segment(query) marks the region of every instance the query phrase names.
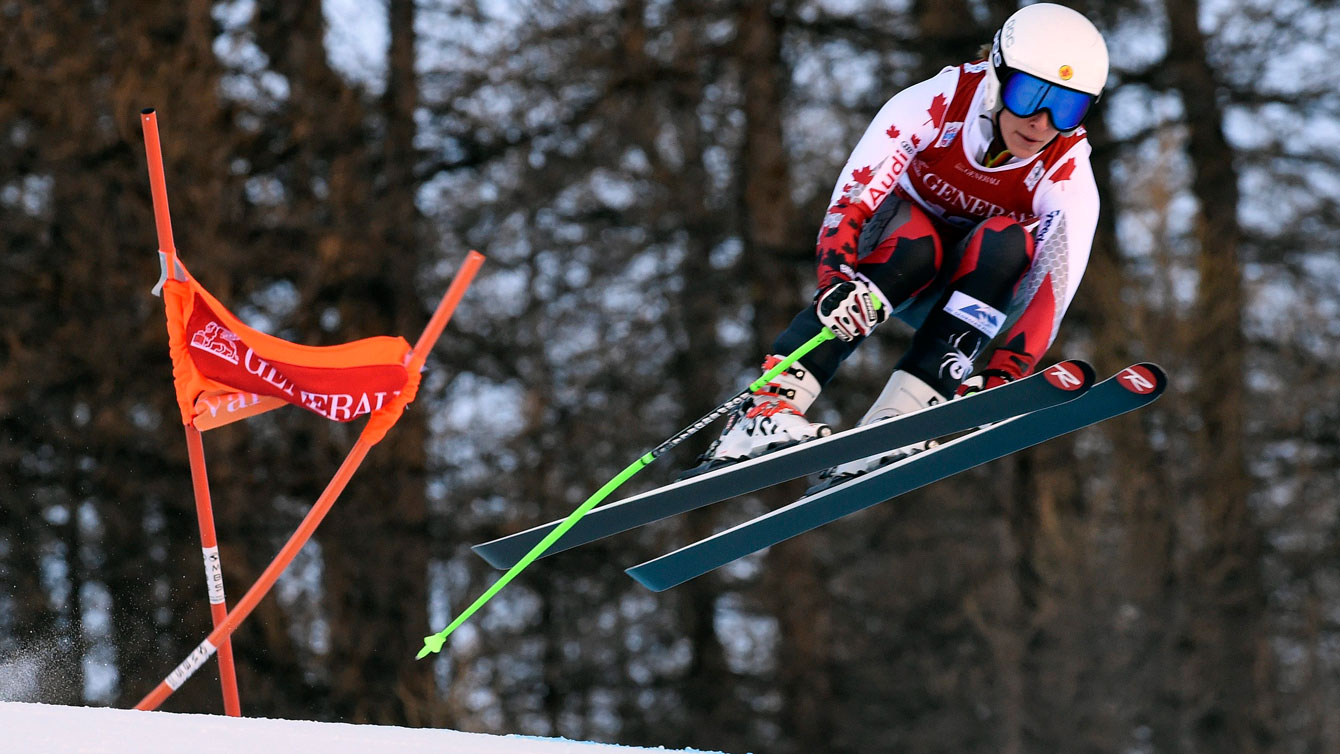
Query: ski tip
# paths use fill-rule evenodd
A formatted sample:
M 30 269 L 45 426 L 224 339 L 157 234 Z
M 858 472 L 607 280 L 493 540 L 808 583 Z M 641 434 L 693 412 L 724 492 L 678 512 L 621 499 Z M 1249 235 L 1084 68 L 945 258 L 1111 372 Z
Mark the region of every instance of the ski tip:
M 1096 370 L 1092 365 L 1085 361 L 1077 359 L 1071 359 L 1056 363 L 1043 371 L 1043 376 L 1046 381 L 1055 387 L 1066 391 L 1081 393 L 1093 385 L 1096 378 Z
M 1166 373 L 1161 366 L 1152 362 L 1141 362 L 1127 367 L 1117 374 L 1115 378 L 1122 387 L 1135 394 L 1153 399 L 1158 397 L 1167 388 L 1168 378 Z
M 1069 361 L 1081 370 L 1091 384 L 1097 380 L 1097 370 L 1092 364 L 1087 361 L 1080 359 L 1073 359 Z

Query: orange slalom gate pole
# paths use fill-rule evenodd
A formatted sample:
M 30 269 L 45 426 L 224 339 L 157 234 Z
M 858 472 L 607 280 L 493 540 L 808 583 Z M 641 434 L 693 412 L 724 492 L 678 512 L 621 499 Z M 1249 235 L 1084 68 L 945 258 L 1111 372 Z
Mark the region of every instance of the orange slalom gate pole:
M 193 426 L 187 426 L 185 430 L 204 562 L 212 622 L 215 627 L 219 626 L 227 616 L 228 612 L 225 595 L 221 562 L 217 542 L 201 432 Z M 218 646 L 218 656 L 225 712 L 227 716 L 241 716 L 241 708 L 232 649 L 230 640 L 225 640 Z
M 156 228 L 160 250 L 168 255 L 167 269 L 170 275 L 175 273 L 175 260 L 176 252 L 173 239 L 165 182 L 165 174 L 155 110 L 147 107 L 141 113 L 141 122 L 144 135 Z
M 219 557 L 201 433 L 196 427 L 187 425 L 185 429 L 197 517 L 201 538 L 203 560 L 213 625 L 217 627 L 227 615 L 226 599 L 224 594 L 221 562 Z M 165 174 L 155 112 L 150 108 L 141 112 L 156 228 L 160 251 L 167 256 L 166 269 L 169 275 L 176 275 L 176 257 L 165 183 Z M 230 716 L 241 716 L 240 701 L 231 642 L 225 640 L 218 648 L 219 672 L 225 713 Z
M 178 667 L 136 705 L 137 710 L 155 710 L 221 646 L 251 613 L 277 581 L 279 577 L 314 533 L 374 443 L 360 437 L 336 474 L 290 538 L 265 570 L 234 608 Z M 421 368 L 431 350 L 484 260 L 484 255 L 471 251 L 412 350 L 407 368 L 416 370 Z
M 311 537 L 371 448 L 371 444 L 360 437 L 325 490 L 278 554 L 240 601 L 188 657 L 151 692 L 136 705 L 137 710 L 154 710 L 203 664 L 252 612 L 300 550 Z
M 431 318 L 413 347 L 407 367 L 411 373 L 421 370 L 428 356 L 475 276 L 485 260 L 485 256 L 477 251 L 470 250 Z

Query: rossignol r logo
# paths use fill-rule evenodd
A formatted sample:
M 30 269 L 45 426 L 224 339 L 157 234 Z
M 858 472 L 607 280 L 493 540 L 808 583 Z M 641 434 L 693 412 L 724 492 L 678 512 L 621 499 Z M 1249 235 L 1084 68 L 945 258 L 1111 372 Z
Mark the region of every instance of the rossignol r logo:
M 1083 377 L 1070 369 L 1065 363 L 1055 365 L 1044 372 L 1045 379 L 1054 386 L 1062 390 L 1071 391 L 1077 390 L 1083 386 L 1084 382 Z
M 1149 370 L 1139 365 L 1134 365 L 1120 372 L 1119 379 L 1125 388 L 1140 395 L 1146 395 L 1154 391 L 1157 386 L 1157 381 Z

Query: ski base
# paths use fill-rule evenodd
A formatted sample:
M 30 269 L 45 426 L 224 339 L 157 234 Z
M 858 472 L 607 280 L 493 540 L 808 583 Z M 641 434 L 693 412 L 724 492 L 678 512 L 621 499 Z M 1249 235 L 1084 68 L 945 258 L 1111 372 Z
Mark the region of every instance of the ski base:
M 955 439 L 823 491 L 652 560 L 627 569 L 628 574 L 652 591 L 663 591 L 743 557 L 843 517 L 966 470 L 1082 428 L 1149 405 L 1160 396 L 1168 384 L 1165 372 L 1156 364 L 1142 363 L 1131 366 L 1097 385 L 1076 400 L 1006 420 Z
M 1069 359 L 1011 383 L 887 420 L 814 439 L 755 458 L 726 466 L 619 501 L 594 508 L 546 551 L 546 556 L 713 503 L 813 473 L 888 449 L 959 433 L 1025 413 L 1063 404 L 1084 394 L 1093 384 L 1095 372 L 1087 362 Z M 510 568 L 563 521 L 558 520 L 474 546 L 473 550 L 497 569 Z

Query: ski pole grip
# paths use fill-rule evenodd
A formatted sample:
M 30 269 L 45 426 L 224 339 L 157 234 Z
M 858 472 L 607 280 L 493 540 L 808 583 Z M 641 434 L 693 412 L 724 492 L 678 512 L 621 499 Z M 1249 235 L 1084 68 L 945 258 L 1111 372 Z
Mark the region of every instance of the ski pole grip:
M 795 362 L 823 343 L 837 337 L 829 327 L 823 327 L 820 332 L 768 370 L 757 380 L 749 386 L 748 393 L 755 393 L 787 369 Z M 873 302 L 877 310 L 885 305 L 877 296 L 873 296 Z

